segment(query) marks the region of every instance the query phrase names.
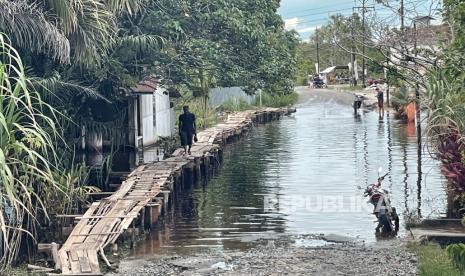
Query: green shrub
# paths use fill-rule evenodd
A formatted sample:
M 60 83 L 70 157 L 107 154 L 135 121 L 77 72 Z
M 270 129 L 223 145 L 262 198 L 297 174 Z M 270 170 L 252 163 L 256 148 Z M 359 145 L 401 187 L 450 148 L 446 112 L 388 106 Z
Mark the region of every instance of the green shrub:
M 465 272 L 465 244 L 461 243 L 457 244 L 452 244 L 448 246 L 446 250 L 453 262 L 456 267 L 463 272 Z
M 176 135 L 161 137 L 159 137 L 159 141 L 158 142 L 163 151 L 166 156 L 170 156 L 180 145 L 180 140 L 179 135 L 175 134 Z

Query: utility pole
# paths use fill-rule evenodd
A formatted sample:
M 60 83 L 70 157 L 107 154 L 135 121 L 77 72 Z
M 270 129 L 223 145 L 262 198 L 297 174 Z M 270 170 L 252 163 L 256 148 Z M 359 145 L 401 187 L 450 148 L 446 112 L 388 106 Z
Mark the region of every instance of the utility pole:
M 360 7 L 354 7 L 354 9 L 361 9 L 362 11 L 362 34 L 363 38 L 362 43 L 362 86 L 364 87 L 366 86 L 365 79 L 365 66 L 366 68 L 365 59 L 365 45 L 366 35 L 365 20 L 365 16 L 366 10 L 370 9 L 374 9 L 374 6 L 366 6 L 366 1 L 368 0 L 361 0 L 362 2 L 362 6 Z
M 416 109 L 416 123 L 417 135 L 418 157 L 418 171 L 420 177 L 422 172 L 421 167 L 422 134 L 421 131 L 421 106 L 420 91 L 418 78 L 421 76 L 417 75 L 416 77 L 415 84 L 415 97 L 416 101 L 415 105 Z M 413 20 L 414 34 L 414 54 L 415 58 L 414 61 L 414 65 L 418 71 L 417 61 L 416 59 L 418 55 L 417 46 L 417 25 L 415 20 Z
M 363 37 L 362 50 L 362 87 L 364 87 L 366 86 L 365 77 L 365 0 L 362 0 L 362 33 Z
M 318 29 L 317 27 L 315 32 L 316 36 L 316 47 L 317 63 L 317 74 L 319 75 L 320 70 L 320 66 L 319 51 L 319 40 Z
M 404 0 L 401 0 L 400 3 L 400 10 L 399 10 L 401 22 L 401 32 L 405 31 L 404 30 L 404 16 L 405 18 L 404 13 Z
M 354 33 L 355 15 L 355 9 L 353 8 L 352 18 L 351 31 L 352 41 L 351 50 L 351 54 L 350 58 L 351 62 L 351 70 L 352 80 L 351 84 L 355 87 L 357 86 L 356 74 L 355 70 L 355 44 Z

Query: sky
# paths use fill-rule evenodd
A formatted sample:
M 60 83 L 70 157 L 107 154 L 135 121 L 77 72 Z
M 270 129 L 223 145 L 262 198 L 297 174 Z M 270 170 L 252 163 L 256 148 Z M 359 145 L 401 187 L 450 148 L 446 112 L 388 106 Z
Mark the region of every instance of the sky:
M 296 30 L 304 41 L 308 40 L 311 35 L 317 27 L 324 25 L 328 22 L 329 16 L 337 14 L 352 15 L 352 7 L 357 6 L 361 6 L 361 0 L 281 0 L 281 6 L 278 12 L 283 18 L 286 24 L 286 28 Z M 432 7 L 436 7 L 442 0 L 405 0 L 406 18 L 407 26 L 413 15 L 421 15 L 428 14 Z M 374 6 L 376 15 L 381 18 L 385 18 L 391 20 L 396 17 L 395 11 L 374 3 L 374 0 L 366 0 L 367 5 Z M 398 1 L 391 1 L 394 5 L 398 5 Z M 394 21 L 393 24 L 400 24 Z
M 317 27 L 325 24 L 330 15 L 339 13 L 344 14 L 351 14 L 352 8 L 354 5 L 354 0 L 328 0 L 324 1 L 318 0 L 281 0 L 281 6 L 278 12 L 281 15 L 285 21 L 287 29 L 295 29 L 303 40 L 307 40 Z

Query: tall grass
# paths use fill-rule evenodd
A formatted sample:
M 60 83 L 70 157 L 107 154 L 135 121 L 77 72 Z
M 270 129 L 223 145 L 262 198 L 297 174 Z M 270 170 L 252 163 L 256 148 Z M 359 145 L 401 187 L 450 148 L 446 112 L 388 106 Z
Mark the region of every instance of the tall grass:
M 242 98 L 240 98 L 230 97 L 227 101 L 217 108 L 220 111 L 229 111 L 227 112 L 243 111 L 252 109 L 256 108 L 254 106 L 250 105 L 247 101 Z
M 261 106 L 264 107 L 286 107 L 294 105 L 297 102 L 298 98 L 298 94 L 295 92 L 288 93 L 284 94 L 273 94 L 265 92 L 262 92 L 261 101 Z M 254 103 L 255 106 L 260 106 L 260 98 L 257 94 L 257 96 Z
M 455 267 L 446 250 L 435 244 L 429 244 L 425 245 L 413 245 L 409 248 L 417 254 L 418 260 L 418 271 L 420 276 L 441 276 L 445 275 L 452 276 L 456 276 L 463 275 Z
M 19 250 L 22 237 L 25 233 L 34 239 L 36 235 L 35 226 L 39 216 L 47 216 L 47 210 L 43 195 L 48 192 L 61 190 L 53 172 L 58 161 L 54 146 L 59 136 L 59 130 L 57 126 L 57 112 L 42 100 L 40 94 L 34 90 L 32 84 L 25 74 L 24 66 L 18 53 L 11 45 L 6 37 L 0 33 L 0 191 L 0 234 L 2 238 L 0 262 L 0 271 L 15 260 Z

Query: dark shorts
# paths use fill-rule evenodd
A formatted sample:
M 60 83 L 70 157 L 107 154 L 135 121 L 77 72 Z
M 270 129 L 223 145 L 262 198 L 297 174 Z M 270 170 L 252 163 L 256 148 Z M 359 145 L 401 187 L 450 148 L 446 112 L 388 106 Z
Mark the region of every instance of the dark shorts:
M 191 132 L 181 131 L 180 134 L 181 146 L 190 146 L 192 145 L 193 137 L 193 132 Z
M 384 101 L 378 101 L 378 106 L 379 108 L 383 108 L 384 106 Z

